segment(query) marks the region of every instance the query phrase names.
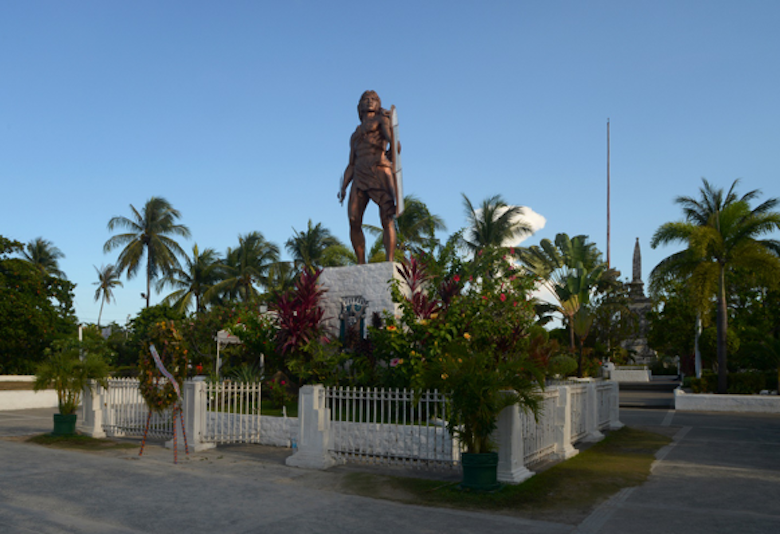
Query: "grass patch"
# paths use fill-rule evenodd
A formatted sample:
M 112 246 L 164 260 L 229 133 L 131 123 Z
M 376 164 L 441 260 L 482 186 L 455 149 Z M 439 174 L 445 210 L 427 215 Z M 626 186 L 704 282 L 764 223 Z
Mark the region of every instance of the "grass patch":
M 78 434 L 65 436 L 54 436 L 50 434 L 41 434 L 43 435 L 34 436 L 26 440 L 28 442 L 51 447 L 92 451 L 115 450 L 138 448 L 139 444 L 124 442 L 117 442 L 107 439 L 100 439 Z
M 271 400 L 265 399 L 261 401 L 261 415 L 276 416 L 281 417 L 283 414 L 282 408 L 274 406 Z M 298 417 L 298 401 L 295 399 L 285 405 L 286 411 L 288 417 Z
M 424 505 L 505 513 L 524 517 L 576 524 L 583 520 L 595 507 L 623 488 L 640 485 L 647 480 L 656 450 L 672 441 L 667 436 L 625 427 L 611 433 L 602 441 L 574 457 L 532 477 L 519 485 L 506 485 L 492 493 L 478 493 L 460 490 L 457 483 L 443 483 L 443 481 L 381 476 L 382 481 L 371 481 L 369 477 L 378 477 L 364 473 L 351 473 L 344 482 L 347 491 L 362 495 Z

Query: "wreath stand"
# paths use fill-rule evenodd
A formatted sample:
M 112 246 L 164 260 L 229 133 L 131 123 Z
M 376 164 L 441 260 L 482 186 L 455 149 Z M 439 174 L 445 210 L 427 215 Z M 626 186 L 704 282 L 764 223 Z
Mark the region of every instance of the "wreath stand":
M 188 457 L 189 453 L 188 444 L 183 416 L 183 408 L 179 399 L 173 408 L 173 427 L 174 431 L 173 436 L 174 464 L 178 464 L 177 430 L 176 417 L 178 411 L 185 447 L 185 452 Z M 152 412 L 150 408 L 147 417 L 144 434 L 142 441 L 139 457 L 143 455 L 145 444 L 147 438 Z
M 175 379 L 165 368 L 153 344 L 150 344 L 150 350 L 156 365 L 160 371 L 170 382 L 174 387 L 177 397 L 173 405 L 172 417 L 173 425 L 173 438 L 174 464 L 178 464 L 177 429 L 177 414 L 178 414 L 184 440 L 186 456 L 189 456 L 189 451 L 183 414 L 183 408 L 181 400 L 182 397 L 178 382 Z M 143 454 L 150 424 L 150 420 L 152 415 L 151 407 L 148 412 L 145 429 L 139 454 L 139 458 Z

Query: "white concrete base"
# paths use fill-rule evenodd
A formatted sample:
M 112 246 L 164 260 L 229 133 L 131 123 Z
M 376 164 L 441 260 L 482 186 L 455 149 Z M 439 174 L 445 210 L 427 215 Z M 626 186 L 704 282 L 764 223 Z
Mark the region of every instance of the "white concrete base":
M 285 464 L 289 466 L 302 468 L 317 469 L 321 470 L 330 468 L 338 464 L 337 460 L 329 453 L 307 453 L 303 451 L 300 451 L 286 458 Z
M 569 443 L 563 445 L 560 449 L 556 451 L 555 455 L 555 459 L 563 461 L 573 457 L 579 454 L 579 450 L 574 447 Z
M 594 443 L 603 440 L 605 436 L 600 431 L 596 430 L 587 434 L 582 440 L 583 442 Z
M 319 284 L 326 292 L 321 303 L 324 313 L 324 323 L 327 330 L 335 336 L 339 333 L 341 306 L 342 298 L 360 296 L 368 301 L 365 319 L 365 324 L 370 325 L 371 315 L 375 312 L 382 312 L 386 310 L 395 315 L 398 314 L 398 305 L 393 302 L 390 287 L 390 280 L 401 280 L 396 268 L 398 264 L 390 262 L 385 262 L 351 266 L 325 268 L 319 278 Z
M 695 394 L 687 393 L 678 387 L 675 391 L 675 409 L 681 411 L 739 412 L 772 413 L 780 413 L 780 395 L 743 395 Z
M 499 471 L 497 474 L 497 481 L 505 483 L 518 484 L 533 476 L 535 473 L 523 466 L 515 469 L 509 472 L 503 472 Z

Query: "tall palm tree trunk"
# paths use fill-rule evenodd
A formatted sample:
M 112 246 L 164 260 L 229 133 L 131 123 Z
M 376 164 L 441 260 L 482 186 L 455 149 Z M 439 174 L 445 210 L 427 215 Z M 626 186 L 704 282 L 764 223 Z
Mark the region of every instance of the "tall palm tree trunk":
M 98 317 L 97 324 L 98 330 L 100 327 L 100 323 L 102 315 L 103 306 L 105 302 L 105 296 L 102 300 L 101 298 L 101 304 Z
M 151 280 L 152 276 L 151 261 L 150 258 L 147 263 L 147 274 L 146 295 L 145 293 L 146 301 L 146 308 L 148 308 L 150 304 L 150 298 Z M 146 253 L 149 254 L 149 252 Z
M 719 267 L 719 283 L 717 305 L 717 350 L 718 372 L 718 393 L 723 394 L 727 393 L 728 372 L 727 367 L 727 329 L 728 325 L 727 306 L 725 288 L 725 266 L 721 264 Z

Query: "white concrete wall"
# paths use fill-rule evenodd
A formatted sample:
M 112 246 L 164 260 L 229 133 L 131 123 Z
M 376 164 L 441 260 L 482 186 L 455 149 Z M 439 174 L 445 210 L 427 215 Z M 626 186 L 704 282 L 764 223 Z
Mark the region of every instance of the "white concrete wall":
M 395 268 L 397 263 L 385 262 L 342 267 L 325 268 L 319 278 L 319 283 L 326 292 L 323 299 L 324 319 L 326 328 L 334 335 L 339 335 L 339 315 L 341 311 L 341 301 L 342 297 L 361 296 L 368 301 L 365 324 L 370 325 L 371 315 L 375 312 L 390 311 L 394 314 L 398 314 L 398 307 L 392 300 L 389 281 L 393 279 L 401 280 Z
M 675 409 L 682 411 L 736 412 L 780 413 L 780 395 L 743 395 L 695 394 L 687 393 L 678 388 L 675 392 Z
M 29 409 L 40 408 L 50 408 L 58 406 L 58 400 L 56 390 L 50 389 L 37 392 L 30 390 L 22 390 L 0 391 L 0 411 Z
M 259 417 L 260 438 L 258 442 L 263 445 L 286 447 L 291 447 L 291 438 L 297 438 L 299 431 L 299 421 L 297 417 L 287 417 L 265 416 L 234 414 L 208 411 L 207 416 L 207 424 L 211 427 L 219 428 L 222 421 L 226 428 L 242 428 L 241 420 L 245 421 L 243 426 L 248 429 L 256 427 L 256 421 Z
M 652 375 L 651 371 L 647 369 L 641 370 L 636 369 L 624 370 L 617 368 L 610 371 L 610 380 L 618 382 L 650 382 Z
M 0 375 L 0 382 L 33 382 L 35 379 L 35 375 Z

